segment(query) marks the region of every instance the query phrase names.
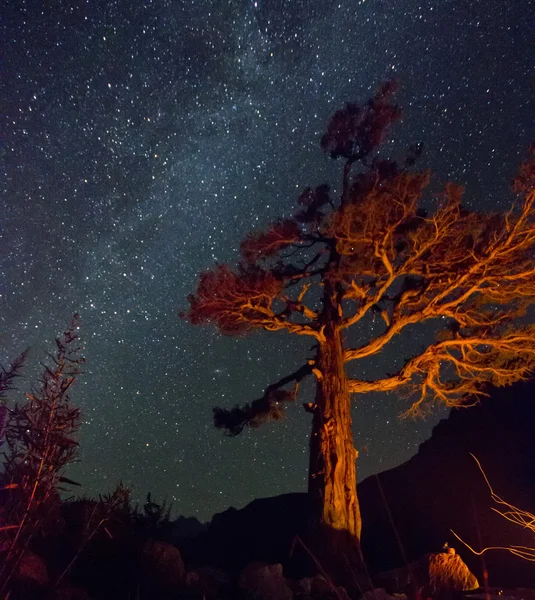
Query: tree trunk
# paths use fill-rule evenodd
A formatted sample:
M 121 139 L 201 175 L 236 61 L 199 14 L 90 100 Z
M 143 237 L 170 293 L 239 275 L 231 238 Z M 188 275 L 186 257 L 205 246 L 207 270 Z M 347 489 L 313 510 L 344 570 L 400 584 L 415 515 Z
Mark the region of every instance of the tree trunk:
M 349 558 L 360 559 L 360 546 L 361 518 L 357 496 L 355 463 L 357 455 L 353 442 L 352 423 L 350 408 L 350 398 L 344 366 L 344 357 L 341 330 L 331 323 L 327 323 L 326 329 L 331 325 L 330 331 L 325 331 L 325 341 L 320 342 L 316 364 L 319 372 L 310 446 L 309 493 L 314 514 L 312 516 L 315 533 L 320 535 L 323 549 L 340 557 L 342 553 Z

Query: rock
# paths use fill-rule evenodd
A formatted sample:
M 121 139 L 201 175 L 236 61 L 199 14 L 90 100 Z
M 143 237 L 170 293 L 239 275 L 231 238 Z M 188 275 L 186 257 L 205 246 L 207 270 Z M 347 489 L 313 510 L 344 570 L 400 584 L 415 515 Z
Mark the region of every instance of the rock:
M 250 563 L 241 572 L 238 579 L 238 586 L 243 592 L 246 600 L 293 600 L 293 594 L 284 577 L 281 564 L 276 564 Z
M 189 588 L 198 592 L 200 596 L 209 600 L 216 599 L 222 589 L 229 585 L 229 577 L 225 572 L 219 569 L 207 566 L 201 566 L 186 574 L 186 583 Z
M 293 593 L 295 599 L 304 598 L 309 598 L 311 594 L 312 577 L 306 577 L 298 580 L 286 580 Z
M 332 587 L 325 578 L 321 575 L 317 575 L 311 579 L 311 597 L 318 598 L 330 595 L 332 591 Z
M 459 555 L 451 552 L 430 553 L 411 563 L 408 568 L 397 569 L 378 575 L 375 579 L 377 584 L 384 586 L 388 592 L 405 592 L 414 594 L 419 592 L 422 597 L 444 598 L 451 597 L 452 592 L 465 592 L 479 588 L 478 580 L 468 568 Z M 389 594 L 383 590 L 386 595 L 385 600 L 388 600 Z
M 323 575 L 315 575 L 311 580 L 311 585 L 310 596 L 311 600 L 350 600 L 346 590 L 341 586 L 333 588 L 332 586 Z
M 406 568 L 399 568 L 380 573 L 374 577 L 374 582 L 378 587 L 375 589 L 382 589 L 389 596 L 395 593 L 404 592 L 410 588 L 411 582 L 410 571 Z
M 435 597 L 449 596 L 453 592 L 460 592 L 471 591 L 479 588 L 479 583 L 477 579 L 471 572 L 458 554 L 449 552 L 442 552 L 428 555 L 427 560 L 423 563 L 424 573 L 428 575 L 429 581 L 429 594 Z
M 336 588 L 336 593 L 337 594 L 333 595 L 334 600 L 351 600 L 351 599 L 348 593 L 344 587 L 340 586 Z
M 306 537 L 307 525 L 306 521 L 307 495 L 303 493 L 293 493 L 270 498 L 256 499 L 242 509 L 231 508 L 221 513 L 214 515 L 205 532 L 179 546 L 184 549 L 185 562 L 208 565 L 239 572 L 248 564 L 255 561 L 269 564 L 284 563 L 285 572 L 289 572 L 287 566 L 303 551 L 298 545 L 294 552 L 292 561 L 288 559 L 295 536 Z M 295 572 L 297 578 L 311 574 L 307 572 Z
M 200 580 L 200 576 L 198 572 L 194 571 L 190 571 L 192 572 L 187 572 L 185 576 L 185 582 L 188 587 L 195 587 L 199 584 Z
M 27 600 L 41 598 L 47 596 L 49 585 L 49 576 L 47 566 L 44 560 L 37 554 L 30 550 L 26 550 L 18 562 L 15 572 L 10 572 L 8 584 L 8 592 L 6 598 L 8 597 L 14 600 Z M 5 555 L 0 557 L 0 567 L 4 566 Z
M 297 580 L 288 580 L 288 584 L 292 591 L 295 599 L 310 600 L 350 600 L 348 593 L 342 586 L 333 588 L 324 576 L 319 574 L 313 577 L 307 577 Z
M 26 581 L 41 587 L 49 584 L 49 577 L 46 564 L 42 558 L 29 550 L 27 549 L 19 563 L 17 570 L 17 579 Z
M 185 567 L 180 553 L 177 548 L 166 542 L 149 539 L 142 547 L 140 555 L 140 563 L 141 577 L 143 588 L 150 591 L 155 594 L 159 592 L 162 596 L 175 594 L 185 582 Z

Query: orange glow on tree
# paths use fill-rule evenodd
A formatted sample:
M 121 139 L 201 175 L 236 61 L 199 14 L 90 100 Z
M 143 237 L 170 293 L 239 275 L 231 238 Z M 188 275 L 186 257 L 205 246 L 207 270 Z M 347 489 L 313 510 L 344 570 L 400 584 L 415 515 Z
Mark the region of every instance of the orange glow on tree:
M 463 188 L 447 183 L 432 213 L 425 213 L 420 204 L 430 180 L 429 172 L 411 172 L 420 148 L 411 148 L 404 163 L 379 158 L 376 150 L 400 112 L 392 103 L 393 85 L 387 84 L 363 107 L 349 105 L 335 114 L 321 143 L 323 149 L 344 162 L 341 191 L 335 198 L 326 185 L 302 192 L 294 216 L 270 225 L 265 232 L 250 234 L 241 244 L 241 259 L 237 268 L 222 264 L 200 275 L 197 291 L 189 297 L 190 309 L 183 315 L 193 324 L 214 323 L 223 334 L 241 334 L 258 329 L 310 336 L 315 342 L 313 354 L 295 372 L 268 386 L 262 398 L 232 409 L 214 408 L 215 424 L 233 435 L 250 426 L 281 418 L 285 402 L 296 400 L 300 381 L 308 375 L 316 379 L 316 398 L 304 406 L 313 415 L 310 448 L 309 485 L 316 529 L 332 552 L 354 548 L 357 555 L 361 523 L 356 491 L 355 459 L 350 408 L 351 395 L 379 391 L 400 393 L 410 398 L 406 414 L 417 414 L 436 401 L 450 407 L 468 403 L 484 393 L 484 384 L 503 386 L 528 377 L 535 366 L 535 328 L 527 311 L 535 299 L 535 202 L 533 160 L 523 165 L 516 187 L 523 197 L 506 213 L 484 213 L 467 210 L 462 203 Z M 410 326 L 432 322 L 439 331 L 434 342 L 406 362 L 396 373 L 374 380 L 349 378 L 345 365 L 379 354 Z M 367 319 L 377 318 L 382 325 L 377 335 L 349 344 L 348 332 Z

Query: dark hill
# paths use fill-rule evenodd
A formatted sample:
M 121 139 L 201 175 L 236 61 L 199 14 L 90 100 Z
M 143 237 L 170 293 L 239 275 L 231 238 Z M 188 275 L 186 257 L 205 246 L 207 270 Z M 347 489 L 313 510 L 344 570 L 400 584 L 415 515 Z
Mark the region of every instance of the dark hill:
M 457 549 L 481 581 L 485 562 L 492 584 L 519 586 L 535 585 L 535 565 L 501 551 L 491 551 L 482 555 L 485 561 L 469 552 L 450 532 L 450 527 L 476 550 L 485 546 L 520 545 L 535 547 L 535 534 L 508 522 L 493 511 L 490 493 L 476 464 L 469 454 L 473 453 L 480 461 L 496 493 L 509 502 L 535 514 L 535 383 L 529 382 L 494 391 L 492 397 L 484 399 L 477 407 L 452 410 L 449 418 L 441 421 L 433 430 L 431 438 L 422 444 L 414 457 L 398 467 L 368 478 L 358 486 L 363 517 L 363 549 L 373 570 L 380 570 L 404 564 L 404 559 L 396 534 L 409 561 L 428 551 L 439 549 L 446 540 Z
M 535 535 L 507 522 L 493 511 L 489 491 L 470 453 L 479 458 L 496 492 L 513 504 L 535 514 L 535 383 L 520 383 L 508 389 L 494 391 L 492 396 L 473 408 L 452 410 L 450 416 L 435 427 L 430 439 L 421 445 L 418 452 L 412 459 L 396 468 L 366 479 L 358 487 L 363 516 L 362 548 L 373 573 L 399 566 L 427 552 L 439 550 L 446 541 L 456 549 L 483 582 L 483 563 L 460 544 L 450 533 L 450 527 L 475 548 L 485 545 L 535 545 Z M 301 570 L 302 564 L 287 560 L 295 534 L 306 540 L 306 494 L 288 494 L 276 497 L 256 500 L 240 510 L 231 508 L 215 516 L 205 532 L 182 547 L 187 561 L 235 570 L 254 560 L 284 563 L 290 571 Z M 535 565 L 499 550 L 484 554 L 491 584 L 507 586 L 535 586 Z
M 230 571 L 238 571 L 250 561 L 263 561 L 269 563 L 283 563 L 288 566 L 288 559 L 293 539 L 296 534 L 305 536 L 306 520 L 306 508 L 307 496 L 303 493 L 294 493 L 255 500 L 240 510 L 230 508 L 214 516 L 206 531 L 189 543 L 181 546 L 186 561 L 201 564 L 211 565 Z

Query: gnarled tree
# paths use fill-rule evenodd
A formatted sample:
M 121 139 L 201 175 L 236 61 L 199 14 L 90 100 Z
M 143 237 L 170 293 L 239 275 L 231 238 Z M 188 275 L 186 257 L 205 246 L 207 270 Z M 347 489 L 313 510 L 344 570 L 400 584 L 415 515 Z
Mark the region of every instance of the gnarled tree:
M 377 151 L 389 126 L 399 118 L 399 110 L 392 102 L 393 85 L 387 83 L 364 106 L 348 105 L 334 115 L 321 142 L 323 149 L 344 162 L 341 193 L 335 199 L 326 185 L 303 191 L 293 216 L 270 225 L 265 232 L 252 233 L 241 243 L 241 259 L 236 267 L 221 265 L 201 274 L 196 292 L 188 297 L 190 308 L 184 315 L 192 324 L 214 323 L 222 334 L 239 335 L 258 329 L 308 336 L 314 340 L 314 352 L 297 371 L 268 386 L 262 397 L 245 406 L 214 410 L 215 424 L 233 435 L 248 427 L 281 417 L 285 402 L 296 400 L 299 384 L 307 375 L 315 378 L 316 398 L 304 406 L 313 415 L 310 448 L 309 487 L 317 530 L 331 552 L 358 548 L 361 524 L 356 488 L 356 453 L 353 440 L 350 402 L 352 395 L 375 391 L 402 393 L 410 399 L 406 413 L 417 414 L 428 404 L 438 401 L 450 407 L 473 401 L 484 392 L 484 384 L 503 386 L 528 377 L 535 364 L 535 330 L 528 311 L 535 299 L 535 226 L 533 162 L 525 165 L 517 182 L 521 197 L 506 214 L 473 212 L 462 206 L 462 187 L 448 183 L 429 215 L 419 206 L 430 179 L 429 173 L 411 171 L 419 150 L 413 147 L 403 163 L 379 158 Z M 375 380 L 354 379 L 347 375 L 346 365 L 380 353 L 409 327 L 432 322 L 437 339 L 392 374 Z M 372 318 L 381 320 L 381 330 L 375 335 L 349 344 L 350 331 Z

